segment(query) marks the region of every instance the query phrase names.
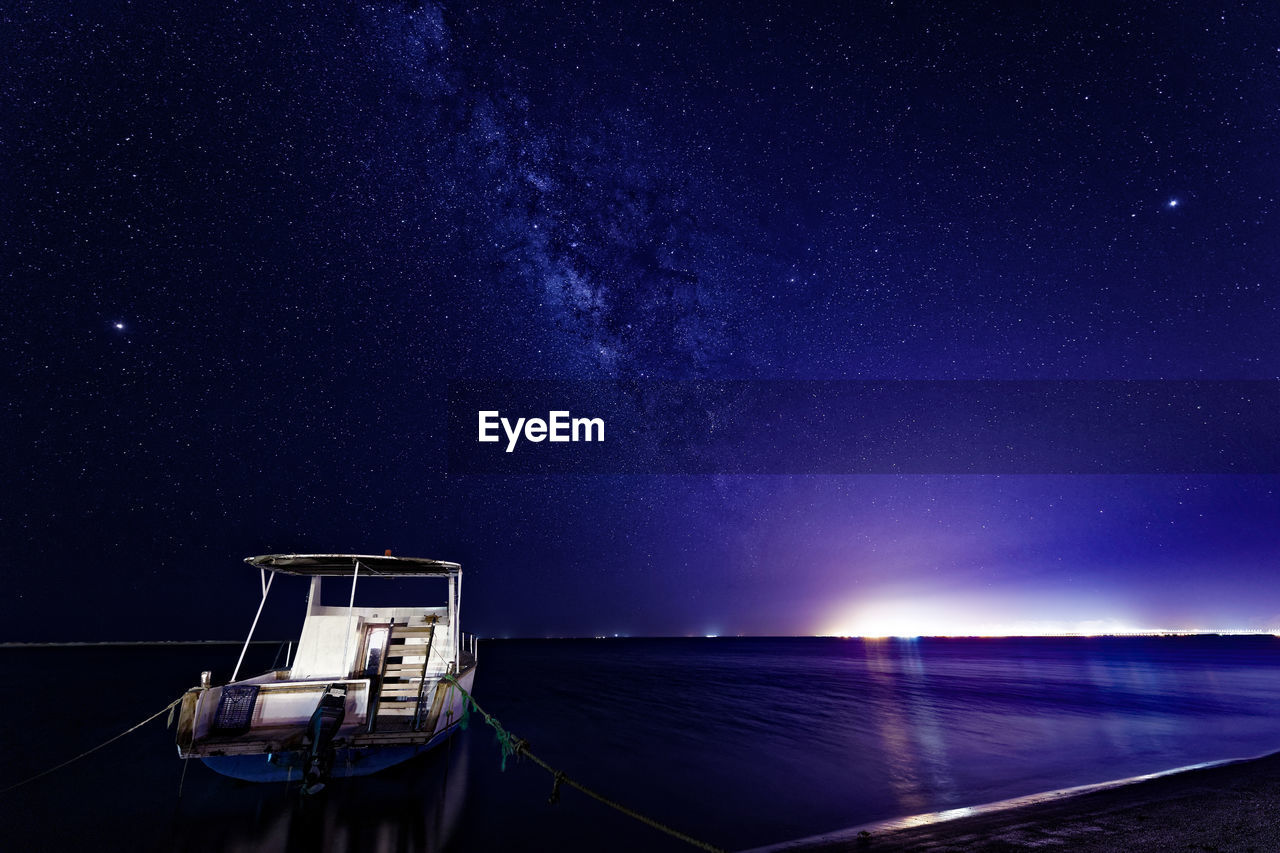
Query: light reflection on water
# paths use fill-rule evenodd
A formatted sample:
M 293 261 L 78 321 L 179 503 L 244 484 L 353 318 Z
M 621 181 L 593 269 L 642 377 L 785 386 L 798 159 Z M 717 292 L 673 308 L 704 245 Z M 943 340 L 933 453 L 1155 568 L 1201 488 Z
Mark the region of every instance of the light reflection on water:
M 731 848 L 755 846 L 916 813 L 951 809 L 1280 748 L 1280 641 L 1270 637 L 875 641 L 808 639 L 733 639 L 494 642 L 482 647 L 476 697 L 542 757 L 605 794 L 697 836 Z M 473 722 L 472 728 L 444 751 L 370 778 L 338 781 L 316 802 L 300 803 L 295 790 L 235 783 L 193 764 L 177 801 L 179 766 L 168 733 L 158 725 L 0 801 L 0 811 L 16 840 L 48 849 L 79 849 L 88 832 L 100 848 L 208 850 L 678 850 L 682 848 L 568 790 L 556 806 L 547 805 L 551 779 L 527 762 L 501 772 L 491 732 Z M 14 680 L 0 688 L 6 734 L 0 767 L 5 782 L 118 732 L 163 705 L 209 663 L 209 648 L 4 651 L 9 672 L 65 672 L 70 662 L 94 672 L 131 672 L 147 686 L 86 713 L 50 687 Z M 112 834 L 123 821 L 132 828 L 127 837 Z M 67 802 L 76 802 L 75 821 L 68 820 Z

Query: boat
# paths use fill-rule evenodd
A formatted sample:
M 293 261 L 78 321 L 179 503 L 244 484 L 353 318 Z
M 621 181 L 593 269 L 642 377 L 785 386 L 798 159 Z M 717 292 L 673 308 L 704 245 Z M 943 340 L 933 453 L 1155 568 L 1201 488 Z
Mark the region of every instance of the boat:
M 462 723 L 477 664 L 477 640 L 459 631 L 462 571 L 458 563 L 390 555 L 378 556 L 341 554 L 283 554 L 249 557 L 244 561 L 260 571 L 261 601 L 229 682 L 214 686 L 209 670 L 183 695 L 178 716 L 177 745 L 181 759 L 198 759 L 220 774 L 251 782 L 302 781 L 304 793 L 317 793 L 332 778 L 368 775 L 423 754 L 448 739 Z M 276 574 L 310 577 L 306 614 L 299 639 L 286 656 L 285 667 L 242 679 L 238 677 Z M 446 578 L 448 599 L 442 606 L 355 606 L 356 583 L 369 578 Z M 323 606 L 320 587 L 326 578 L 351 582 L 346 606 Z

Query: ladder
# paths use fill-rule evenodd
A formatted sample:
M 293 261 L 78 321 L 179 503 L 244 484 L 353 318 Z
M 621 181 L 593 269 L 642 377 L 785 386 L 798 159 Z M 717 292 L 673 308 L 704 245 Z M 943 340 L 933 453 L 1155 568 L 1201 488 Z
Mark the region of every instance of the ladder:
M 376 719 L 388 717 L 401 718 L 416 729 L 421 718 L 420 710 L 429 687 L 436 681 L 428 678 L 436 617 L 430 616 L 428 625 L 392 625 L 378 699 Z M 421 657 L 421 661 L 408 659 Z

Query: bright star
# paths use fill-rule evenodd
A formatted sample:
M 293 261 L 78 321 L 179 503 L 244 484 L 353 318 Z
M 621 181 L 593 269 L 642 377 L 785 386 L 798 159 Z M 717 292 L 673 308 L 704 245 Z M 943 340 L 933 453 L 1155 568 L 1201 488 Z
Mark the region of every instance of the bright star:
M 1179 200 L 1175 198 L 1169 200 L 1167 206 L 1170 208 L 1176 208 L 1179 204 Z

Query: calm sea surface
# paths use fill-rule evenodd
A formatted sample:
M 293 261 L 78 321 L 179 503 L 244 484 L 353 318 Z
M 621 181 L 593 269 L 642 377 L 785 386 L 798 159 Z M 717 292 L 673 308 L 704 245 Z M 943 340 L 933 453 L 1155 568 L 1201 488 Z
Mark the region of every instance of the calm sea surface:
M 1139 774 L 1199 762 L 1280 750 L 1280 638 L 1195 638 L 866 641 L 814 639 L 515 641 L 481 643 L 476 698 L 545 760 L 610 796 L 698 837 L 731 848 L 754 846 L 894 817 Z M 295 786 L 238 784 L 192 762 L 185 774 L 162 720 L 59 772 L 0 797 L 5 849 L 74 850 L 646 851 L 687 849 L 567 789 L 553 807 L 550 777 L 526 761 L 501 770 L 492 732 L 473 716 L 471 728 L 433 755 L 373 777 L 336 782 L 321 796 L 302 802 Z M 0 788 L 90 747 L 163 707 L 208 668 L 225 678 L 238 649 L 222 646 L 0 649 Z M 256 646 L 256 669 L 268 668 L 275 648 Z

